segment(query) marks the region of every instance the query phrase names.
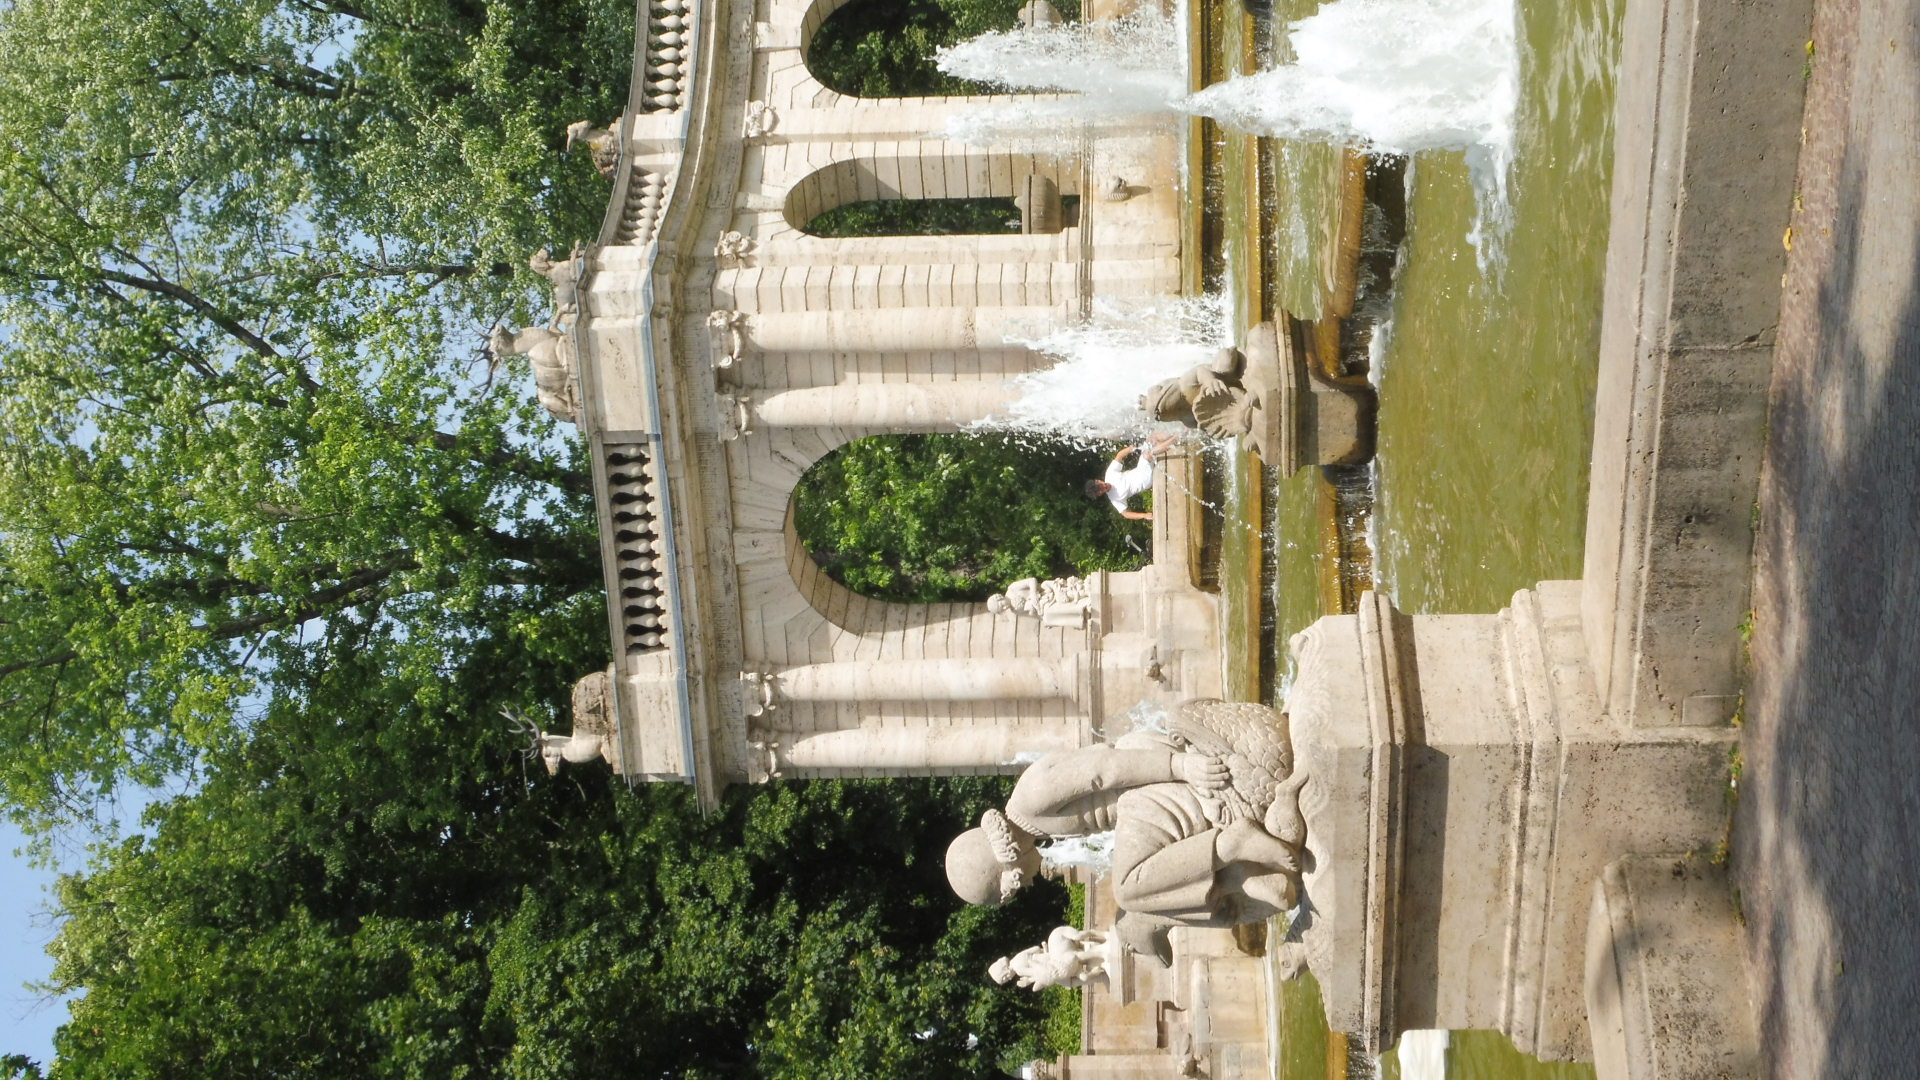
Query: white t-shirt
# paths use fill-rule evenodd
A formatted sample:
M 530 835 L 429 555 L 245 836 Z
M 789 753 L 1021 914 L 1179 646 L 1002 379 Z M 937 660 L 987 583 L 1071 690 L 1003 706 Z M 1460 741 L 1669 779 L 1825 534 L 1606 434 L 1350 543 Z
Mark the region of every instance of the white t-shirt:
M 1105 495 L 1117 510 L 1124 512 L 1128 509 L 1127 503 L 1133 497 L 1152 488 L 1152 461 L 1143 454 L 1139 456 L 1137 465 L 1127 469 L 1118 461 L 1111 462 L 1107 468 L 1103 480 L 1112 487 Z

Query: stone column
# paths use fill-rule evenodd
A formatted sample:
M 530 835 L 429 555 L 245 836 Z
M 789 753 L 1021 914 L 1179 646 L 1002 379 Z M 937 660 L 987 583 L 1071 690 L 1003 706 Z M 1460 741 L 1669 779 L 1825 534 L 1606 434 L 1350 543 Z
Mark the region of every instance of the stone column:
M 764 757 L 769 775 L 778 777 L 790 769 L 813 773 L 858 773 L 864 770 L 880 770 L 905 775 L 924 775 L 938 769 L 1014 769 L 1043 753 L 1075 749 L 1079 744 L 1078 723 L 1051 720 L 1029 720 L 977 725 L 924 721 L 898 721 L 879 726 L 819 732 L 790 732 L 775 728 L 756 729 L 751 736 Z
M 1014 394 L 1001 380 L 970 380 L 938 383 L 866 383 L 797 389 L 773 393 L 752 403 L 753 418 L 764 427 L 836 427 L 888 429 L 898 431 L 952 431 L 1005 410 Z
M 1066 325 L 1068 313 L 1056 306 L 972 307 L 970 306 L 841 310 L 798 312 L 758 312 L 748 315 L 745 333 L 754 347 L 767 352 L 917 352 L 1006 348 L 1009 337 L 1027 337 Z
M 1070 659 L 944 659 L 831 662 L 787 668 L 770 677 L 774 698 L 798 702 L 835 701 L 862 701 L 925 702 L 930 701 L 1073 700 L 1076 695 L 1075 663 Z

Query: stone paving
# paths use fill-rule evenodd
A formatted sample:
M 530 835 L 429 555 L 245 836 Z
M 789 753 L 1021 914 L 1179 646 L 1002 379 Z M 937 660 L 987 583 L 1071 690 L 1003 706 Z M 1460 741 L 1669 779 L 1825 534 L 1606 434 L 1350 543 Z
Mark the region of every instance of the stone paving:
M 1772 1077 L 1920 1077 L 1920 609 L 1920 275 L 1920 42 L 1915 6 L 1902 0 L 1822 0 L 1816 7 L 1807 114 L 1772 396 L 1767 462 L 1761 483 L 1744 777 L 1733 837 L 1765 1060 Z

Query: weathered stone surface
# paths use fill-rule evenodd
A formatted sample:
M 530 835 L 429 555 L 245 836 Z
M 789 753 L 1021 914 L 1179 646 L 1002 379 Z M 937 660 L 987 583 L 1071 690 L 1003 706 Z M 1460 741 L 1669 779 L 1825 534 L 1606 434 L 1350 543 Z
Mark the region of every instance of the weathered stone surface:
M 1608 712 L 1644 726 L 1725 723 L 1737 696 L 1738 629 L 1745 615 L 1751 543 L 1747 522 L 1756 487 L 1765 422 L 1765 389 L 1778 313 L 1783 234 L 1791 204 L 1811 0 L 1764 4 L 1725 4 L 1687 0 L 1634 0 L 1626 6 L 1616 120 L 1612 208 L 1591 475 L 1583 603 L 1597 689 Z
M 1586 945 L 1585 999 L 1593 1042 L 1593 1058 L 1599 1080 L 1737 1080 L 1758 1076 L 1758 1046 L 1739 931 L 1725 868 L 1712 866 L 1698 853 L 1630 855 L 1607 866 L 1594 884 Z
M 853 595 L 818 572 L 790 528 L 791 493 L 807 468 L 840 445 L 871 434 L 955 430 L 1005 408 L 1007 379 L 1047 362 L 1018 343 L 1085 313 L 1095 290 L 1118 297 L 1174 293 L 1179 285 L 1178 142 L 1170 130 L 1141 124 L 1064 155 L 972 146 L 932 134 L 985 101 L 966 98 L 853 99 L 824 88 L 807 69 L 805 51 L 830 5 L 778 0 L 751 12 L 728 0 L 704 6 L 677 1 L 648 9 L 628 111 L 615 123 L 576 129 L 614 180 L 609 214 L 573 288 L 580 429 L 595 465 L 615 653 L 619 739 L 629 774 L 694 782 L 708 806 L 726 784 L 768 778 L 1017 771 L 1033 754 L 1088 744 L 1100 719 L 1148 698 L 1170 702 L 1219 689 L 1214 601 L 1193 591 L 1178 523 L 1156 523 L 1156 569 L 1094 578 L 1073 601 L 1051 604 L 1039 619 L 1002 619 L 978 604 L 899 605 Z M 862 199 L 1013 198 L 1025 203 L 1025 234 L 828 238 L 806 232 L 818 214 Z M 1091 176 L 1127 176 L 1127 201 L 1083 200 L 1077 217 L 1062 216 L 1062 196 L 1082 196 Z M 1116 14 L 1103 0 L 1086 9 L 1095 19 Z
M 1357 615 L 1325 617 L 1294 641 L 1298 675 L 1288 702 L 1299 769 L 1310 778 L 1300 800 L 1308 838 L 1300 937 L 1334 1029 L 1355 1032 L 1368 1053 L 1378 1053 L 1411 1028 L 1496 1028 L 1541 1058 L 1571 1060 L 1588 1058 L 1581 962 L 1589 891 L 1603 865 L 1632 851 L 1710 849 L 1724 827 L 1724 762 L 1729 735 L 1711 730 L 1630 728 L 1602 714 L 1586 666 L 1575 582 L 1549 582 L 1522 593 L 1499 615 L 1405 616 L 1371 593 Z

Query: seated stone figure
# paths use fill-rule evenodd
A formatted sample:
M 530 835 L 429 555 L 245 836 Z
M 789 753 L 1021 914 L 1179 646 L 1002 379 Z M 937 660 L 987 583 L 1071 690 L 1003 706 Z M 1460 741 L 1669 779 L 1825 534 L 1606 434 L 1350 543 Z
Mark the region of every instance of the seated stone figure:
M 1261 920 L 1293 905 L 1299 868 L 1297 846 L 1304 839 L 1283 716 L 1262 705 L 1200 700 L 1182 705 L 1167 734 L 1136 733 L 1114 743 L 1045 755 L 1017 780 L 1005 812 L 991 811 L 948 847 L 946 867 L 949 883 L 964 900 L 989 906 L 1006 901 L 1040 869 L 1036 840 L 1114 831 L 1113 870 L 1117 906 L 1138 916 L 1130 926 L 1161 932 L 1170 925 L 1223 926 Z

